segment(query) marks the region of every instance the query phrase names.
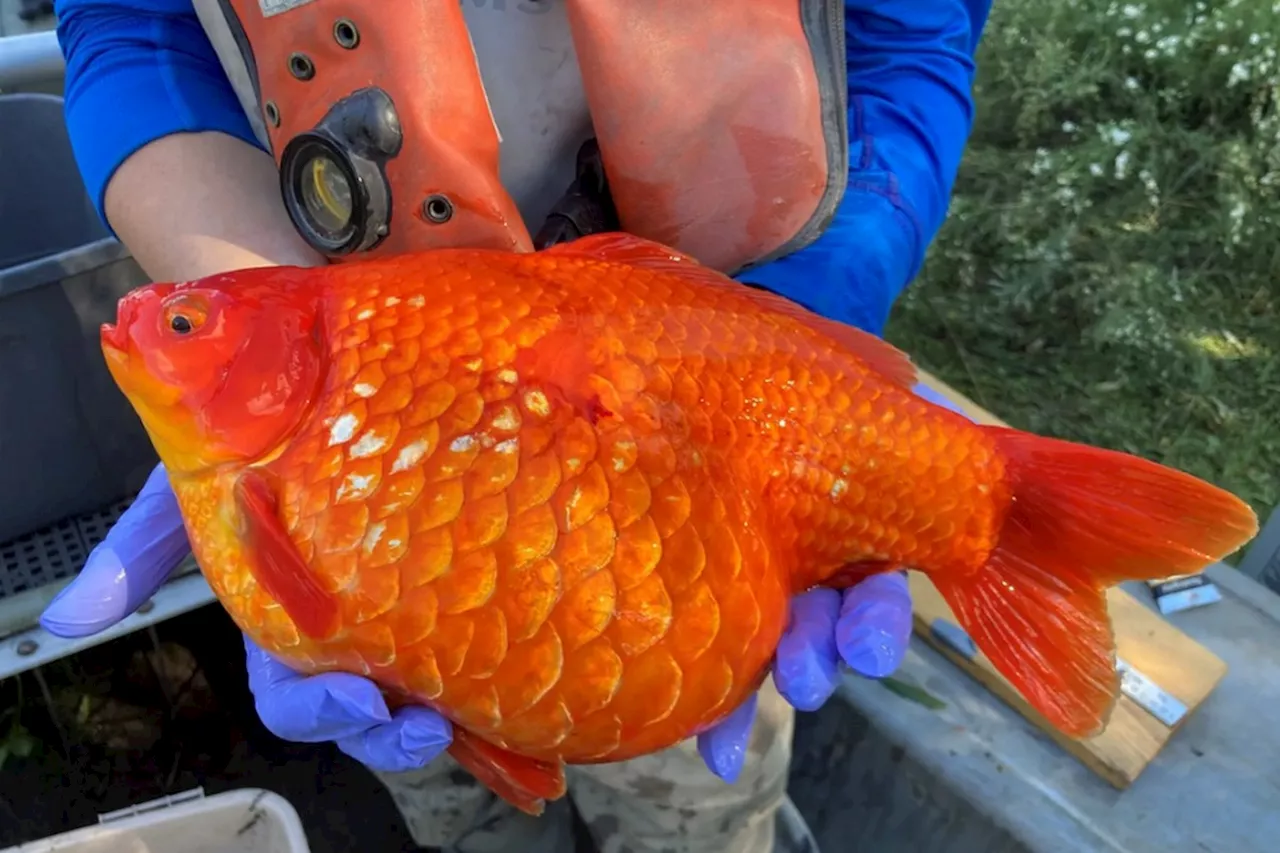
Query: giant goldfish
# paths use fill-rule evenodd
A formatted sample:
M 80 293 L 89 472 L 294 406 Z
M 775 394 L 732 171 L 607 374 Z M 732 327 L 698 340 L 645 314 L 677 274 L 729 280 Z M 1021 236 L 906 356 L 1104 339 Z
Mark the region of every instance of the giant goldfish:
M 532 814 L 565 792 L 564 764 L 618 761 L 666 748 L 716 724 L 760 687 L 788 617 L 788 597 L 813 587 L 844 587 L 872 575 L 911 567 L 926 572 L 981 650 L 1040 713 L 1069 736 L 1085 737 L 1104 726 L 1119 690 L 1104 589 L 1122 581 L 1198 571 L 1254 536 L 1258 519 L 1242 500 L 1186 474 L 1128 455 L 976 423 L 915 396 L 912 363 L 890 344 L 719 274 L 665 247 L 625 235 L 607 233 L 533 253 L 452 249 L 312 269 L 264 268 L 143 287 L 124 297 L 101 339 L 111 372 L 140 417 L 169 473 L 197 561 L 220 602 L 249 638 L 300 672 L 347 671 L 370 677 L 395 704 L 419 703 L 454 723 L 453 757 L 498 794 Z

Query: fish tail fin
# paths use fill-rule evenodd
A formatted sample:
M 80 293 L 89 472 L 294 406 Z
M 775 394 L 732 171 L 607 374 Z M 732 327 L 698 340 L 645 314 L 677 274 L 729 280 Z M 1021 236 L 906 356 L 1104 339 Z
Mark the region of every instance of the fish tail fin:
M 1036 710 L 1070 737 L 1089 737 L 1105 727 L 1118 693 L 1114 640 L 1104 590 L 1125 580 L 1142 580 L 1195 572 L 1231 553 L 1257 533 L 1259 521 L 1250 507 L 1233 495 L 1190 475 L 1137 457 L 998 427 L 984 427 L 993 437 L 1006 463 L 1012 499 L 994 551 L 976 573 L 931 578 L 977 646 Z

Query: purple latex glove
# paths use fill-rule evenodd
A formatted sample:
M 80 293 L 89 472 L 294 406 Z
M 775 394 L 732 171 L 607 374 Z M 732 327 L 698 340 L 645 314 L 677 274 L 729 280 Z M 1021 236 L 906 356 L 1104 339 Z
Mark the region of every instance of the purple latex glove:
M 334 741 L 343 752 L 374 769 L 393 773 L 422 767 L 450 745 L 452 733 L 448 720 L 425 708 L 406 708 L 391 715 L 377 686 L 369 680 L 352 674 L 331 673 L 306 677 L 275 660 L 245 636 L 247 670 L 257 712 L 267 729 L 282 739 L 303 742 Z M 40 619 L 44 628 L 59 637 L 83 637 L 103 631 L 129 615 L 154 594 L 190 550 L 177 504 L 162 466 L 156 467 L 136 500 L 89 557 L 80 575 L 53 600 Z M 735 779 L 741 768 L 755 708 L 754 697 L 718 726 L 698 739 L 712 772 Z
M 399 772 L 420 768 L 441 754 L 451 744 L 452 730 L 448 720 L 426 708 L 408 707 L 390 713 L 380 690 L 370 679 L 338 672 L 304 677 L 276 660 L 245 637 L 250 691 L 254 694 L 256 710 L 267 729 L 284 740 L 315 743 L 333 740 L 343 752 L 369 767 L 386 772 Z
M 331 673 L 313 677 L 302 676 L 267 655 L 246 637 L 247 670 L 256 708 L 265 726 L 282 739 L 304 742 L 334 741 L 347 754 L 374 769 L 393 772 L 422 767 L 450 745 L 452 731 L 448 721 L 426 708 L 409 708 L 390 713 L 378 688 L 367 679 L 353 675 Z M 190 550 L 176 500 L 162 465 L 155 468 L 137 498 L 90 555 L 80 575 L 50 603 L 39 620 L 46 630 L 60 637 L 83 637 L 103 631 L 129 615 L 154 594 Z
M 247 669 L 258 712 L 267 728 L 282 739 L 306 742 L 335 741 L 345 753 L 375 769 L 393 772 L 422 767 L 450 745 L 451 729 L 447 720 L 424 708 L 402 709 L 391 715 L 377 687 L 369 680 L 351 674 L 300 675 L 269 656 L 246 638 Z M 883 677 L 898 667 L 911 632 L 911 603 L 902 574 L 875 576 L 843 593 L 819 588 L 792 599 L 790 625 L 779 644 L 773 670 L 779 691 L 800 711 L 819 708 L 836 690 L 840 660 L 866 677 Z M 156 467 L 137 499 L 90 556 L 80 576 L 51 602 L 40 623 L 55 636 L 77 637 L 95 634 L 117 623 L 151 596 L 190 550 L 178 509 L 162 466 Z M 720 723 L 698 737 L 698 750 L 713 773 L 732 783 L 741 772 L 757 705 L 755 695 Z M 950 402 L 921 386 L 915 390 L 921 397 L 955 410 Z
M 824 705 L 839 684 L 839 666 L 842 661 L 863 677 L 883 678 L 898 668 L 905 653 L 912 631 L 912 606 L 905 573 L 895 572 L 870 578 L 842 592 L 829 589 L 815 589 L 792 598 L 788 626 L 776 650 L 772 675 L 780 694 L 799 711 L 812 711 Z M 719 724 L 698 738 L 699 751 L 711 771 L 726 781 L 734 782 L 742 770 L 757 704 L 755 695 Z M 954 403 L 924 384 L 917 384 L 912 392 L 931 403 L 964 414 Z
M 69 638 L 89 636 L 105 630 L 131 614 L 153 595 L 190 551 L 189 545 L 175 496 L 169 486 L 163 465 L 157 465 L 133 503 L 90 554 L 80 575 L 54 599 L 41 616 L 41 625 L 52 634 Z

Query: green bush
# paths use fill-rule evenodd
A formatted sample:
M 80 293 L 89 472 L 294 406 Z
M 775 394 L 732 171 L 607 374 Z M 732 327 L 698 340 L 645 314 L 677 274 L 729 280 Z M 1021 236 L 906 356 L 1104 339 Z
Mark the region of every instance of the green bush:
M 997 0 L 978 60 L 977 120 L 950 210 L 921 277 L 900 300 L 888 336 L 929 369 L 1018 427 L 1139 454 L 1186 470 L 1233 490 L 1267 513 L 1280 499 L 1280 59 L 1280 2 L 1241 0 L 1213 4 L 1172 0 L 1126 4 L 1097 1 Z

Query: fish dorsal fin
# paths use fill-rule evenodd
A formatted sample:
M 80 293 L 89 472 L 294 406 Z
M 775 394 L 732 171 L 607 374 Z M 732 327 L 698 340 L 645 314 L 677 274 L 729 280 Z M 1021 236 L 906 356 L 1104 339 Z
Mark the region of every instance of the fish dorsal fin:
M 880 338 L 849 325 L 823 317 L 788 299 L 761 288 L 740 283 L 720 272 L 700 264 L 692 257 L 658 243 L 621 232 L 611 232 L 592 235 L 546 249 L 541 254 L 588 258 L 678 275 L 710 287 L 727 289 L 757 303 L 763 310 L 787 316 L 851 353 L 888 381 L 910 391 L 917 382 L 916 368 L 905 353 Z

